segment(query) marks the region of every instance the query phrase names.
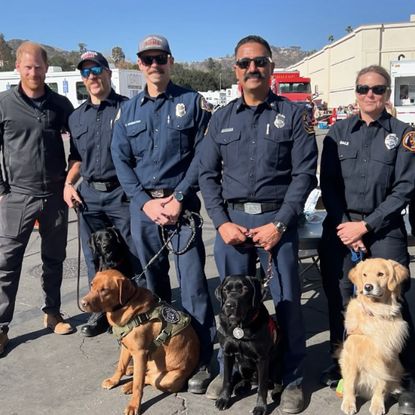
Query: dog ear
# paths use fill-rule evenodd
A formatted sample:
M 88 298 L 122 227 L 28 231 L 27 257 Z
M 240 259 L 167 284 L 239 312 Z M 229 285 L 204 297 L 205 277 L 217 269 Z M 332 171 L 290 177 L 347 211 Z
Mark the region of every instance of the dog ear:
M 350 269 L 348 276 L 349 280 L 356 286 L 358 285 L 359 279 L 360 278 L 358 278 L 361 272 L 361 269 L 363 265 L 364 261 L 360 261 L 360 262 L 356 264 L 353 268 Z
M 120 245 L 121 242 L 121 236 L 118 229 L 113 226 L 108 228 L 108 231 L 114 235 L 116 240 Z
M 133 283 L 128 278 L 124 277 L 123 278 L 119 278 L 118 284 L 119 290 L 119 303 L 122 305 L 126 304 L 133 296 L 135 293 L 136 289 Z
M 388 263 L 391 271 L 390 274 L 387 284 L 389 290 L 391 291 L 395 291 L 398 286 L 406 279 L 409 277 L 409 270 L 405 267 L 399 263 L 393 260 L 387 260 Z
M 228 277 L 225 277 L 224 279 L 219 286 L 216 287 L 215 292 L 215 297 L 219 300 L 221 308 L 223 306 L 224 298 L 222 290 L 225 284 L 227 283 Z
M 94 256 L 98 255 L 97 254 L 96 233 L 92 233 L 90 236 L 89 241 L 88 239 L 88 244 L 90 248 L 93 255 Z
M 257 309 L 262 302 L 264 298 L 266 295 L 266 289 L 264 289 L 262 284 L 261 279 L 255 276 L 245 276 L 246 280 L 250 283 L 253 289 L 252 304 L 253 309 Z

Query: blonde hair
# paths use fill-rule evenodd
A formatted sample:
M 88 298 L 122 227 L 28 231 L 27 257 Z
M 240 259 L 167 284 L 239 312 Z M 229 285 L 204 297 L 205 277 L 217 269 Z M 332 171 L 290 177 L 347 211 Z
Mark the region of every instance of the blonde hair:
M 23 54 L 24 53 L 29 53 L 40 52 L 42 58 L 45 64 L 49 63 L 48 62 L 48 58 L 46 50 L 39 44 L 34 42 L 28 41 L 24 41 L 18 48 L 16 52 L 16 62 L 20 61 Z

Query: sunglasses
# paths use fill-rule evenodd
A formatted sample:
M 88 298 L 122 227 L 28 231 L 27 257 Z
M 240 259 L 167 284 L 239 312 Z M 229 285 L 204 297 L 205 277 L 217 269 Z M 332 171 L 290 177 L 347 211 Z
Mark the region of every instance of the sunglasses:
M 377 85 L 370 87 L 367 85 L 361 85 L 357 84 L 355 90 L 358 94 L 362 95 L 366 95 L 369 91 L 370 90 L 372 90 L 373 94 L 378 95 L 383 95 L 388 89 L 389 88 L 385 85 Z
M 272 58 L 264 56 L 258 56 L 260 57 L 250 58 L 243 58 L 236 61 L 235 64 L 237 66 L 241 69 L 246 69 L 250 66 L 251 62 L 254 62 L 255 66 L 258 67 L 265 67 L 267 64 L 272 62 Z
M 91 73 L 96 76 L 101 75 L 104 69 L 102 66 L 94 66 L 96 67 L 85 68 L 80 70 L 81 76 L 84 78 L 88 78 Z
M 153 64 L 153 62 L 156 62 L 157 65 L 163 65 L 167 64 L 168 60 L 168 55 L 166 54 L 159 54 L 161 55 L 150 56 L 152 55 L 143 56 L 139 56 L 139 57 L 141 61 L 145 66 L 149 66 Z

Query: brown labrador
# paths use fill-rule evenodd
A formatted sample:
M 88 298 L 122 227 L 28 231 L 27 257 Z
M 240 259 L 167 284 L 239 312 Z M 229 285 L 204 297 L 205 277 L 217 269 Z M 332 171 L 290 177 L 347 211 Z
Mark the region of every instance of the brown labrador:
M 140 413 L 141 403 L 144 385 L 149 384 L 162 391 L 171 392 L 177 392 L 181 390 L 188 378 L 192 375 L 199 361 L 199 351 L 200 347 L 198 337 L 190 324 L 177 334 L 158 347 L 154 349 L 153 340 L 160 334 L 162 323 L 157 320 L 151 320 L 137 326 L 121 339 L 122 344 L 120 358 L 116 370 L 111 378 L 105 379 L 102 383 L 102 388 L 109 389 L 119 385 L 121 378 L 125 375 L 130 358 L 132 357 L 134 366 L 133 375 L 133 381 L 126 384 L 123 389 L 125 393 L 132 393 L 131 399 L 124 412 L 125 415 L 135 415 Z M 82 308 L 87 312 L 105 312 L 111 326 L 124 326 L 137 315 L 145 313 L 153 309 L 157 302 L 152 293 L 147 289 L 138 287 L 119 272 L 115 270 L 108 270 L 97 273 L 92 282 L 90 292 L 81 300 Z

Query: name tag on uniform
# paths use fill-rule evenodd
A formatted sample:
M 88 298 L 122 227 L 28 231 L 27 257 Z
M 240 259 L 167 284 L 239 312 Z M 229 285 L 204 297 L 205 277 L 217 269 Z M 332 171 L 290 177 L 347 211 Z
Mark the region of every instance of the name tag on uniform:
M 142 120 L 135 120 L 137 121 L 133 121 L 126 124 L 126 126 L 129 126 L 134 125 L 142 122 L 140 121 Z
M 221 133 L 231 132 L 235 129 L 231 128 L 225 128 L 221 130 Z

